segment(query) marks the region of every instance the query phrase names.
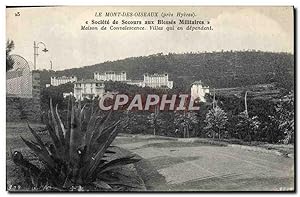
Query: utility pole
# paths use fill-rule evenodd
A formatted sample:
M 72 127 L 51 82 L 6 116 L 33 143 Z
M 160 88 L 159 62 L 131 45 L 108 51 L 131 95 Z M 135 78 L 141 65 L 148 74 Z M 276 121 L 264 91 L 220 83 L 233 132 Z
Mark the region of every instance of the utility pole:
M 213 101 L 213 110 L 215 107 L 215 101 L 216 103 L 215 98 L 215 88 L 214 88 Z
M 53 69 L 52 62 L 50 59 L 50 70 L 52 70 Z
M 36 54 L 36 43 L 34 40 L 34 47 L 33 45 L 34 51 L 34 70 L 36 70 L 36 58 L 38 54 Z
M 244 103 L 245 101 L 245 113 L 248 119 L 248 114 L 247 101 L 247 95 L 248 91 L 246 91 L 245 94 Z
M 46 47 L 45 43 L 41 42 L 36 43 L 36 41 L 34 41 L 34 47 L 33 45 L 34 51 L 34 70 L 36 70 L 37 56 L 39 55 L 38 52 L 39 46 L 41 43 L 44 47 L 44 49 L 42 51 L 46 53 L 47 51 L 48 53 L 48 49 Z

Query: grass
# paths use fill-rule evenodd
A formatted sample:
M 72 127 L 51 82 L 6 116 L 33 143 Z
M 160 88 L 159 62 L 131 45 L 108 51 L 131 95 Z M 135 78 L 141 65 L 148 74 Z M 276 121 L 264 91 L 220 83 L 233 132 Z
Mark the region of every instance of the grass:
M 243 187 L 235 188 L 236 187 L 224 184 L 227 179 L 221 179 L 225 181 L 224 183 L 215 183 L 216 181 L 220 181 L 219 177 L 202 180 L 195 180 L 180 184 L 174 185 L 166 185 L 164 177 L 157 172 L 160 168 L 167 167 L 172 164 L 176 164 L 181 163 L 185 160 L 191 161 L 193 160 L 197 160 L 197 157 L 171 158 L 173 157 L 162 157 L 138 162 L 136 167 L 138 172 L 142 177 L 148 190 L 164 190 L 181 191 L 189 188 L 192 190 L 221 190 L 225 189 L 234 190 L 243 188 L 245 191 L 249 186 L 257 187 L 257 179 L 249 180 L 245 180 L 245 183 Z M 245 143 L 239 140 L 233 139 L 225 139 L 221 140 L 208 138 L 179 138 L 181 139 L 164 137 L 162 136 L 136 135 L 120 134 L 120 138 L 117 138 L 114 144 L 122 144 L 140 142 L 150 142 L 153 140 L 152 144 L 150 143 L 143 146 L 143 148 L 148 147 L 160 148 L 185 147 L 196 147 L 208 145 L 217 146 L 225 146 L 229 144 L 233 144 L 257 146 L 269 149 L 281 150 L 283 152 L 294 153 L 294 145 L 278 145 L 262 143 Z M 13 150 L 21 150 L 24 156 L 34 163 L 39 163 L 35 156 L 31 154 L 29 150 L 20 138 L 20 135 L 26 139 L 33 139 L 31 134 L 25 123 L 21 124 L 14 124 L 8 123 L 6 131 L 7 140 L 6 145 L 7 154 L 10 148 Z M 24 180 L 22 173 L 7 156 L 6 165 L 7 163 L 7 188 L 14 190 L 14 186 L 17 191 Z M 272 181 L 276 182 L 276 185 L 282 186 L 281 181 L 285 182 L 283 190 L 288 190 L 293 180 L 277 179 L 260 180 L 268 185 L 272 186 Z M 35 124 L 31 126 L 35 129 L 42 129 L 43 125 Z M 43 140 L 49 140 L 47 135 L 45 132 L 41 132 Z M 165 142 L 159 143 L 160 140 L 168 140 Z M 222 185 L 226 186 L 226 188 L 221 188 Z M 195 139 L 197 141 L 191 141 Z
M 139 142 L 147 142 L 152 140 L 159 141 L 164 140 L 173 141 L 177 141 L 177 139 L 175 138 L 171 138 L 162 136 L 158 136 L 140 135 L 136 135 L 130 134 L 130 135 L 122 133 L 121 133 L 117 136 L 119 137 L 115 139 L 113 143 L 116 144 L 123 144 Z
M 144 145 L 141 147 L 139 148 L 145 148 L 149 147 L 158 148 L 163 148 L 180 147 L 193 147 L 206 146 L 208 145 L 200 142 L 192 142 L 194 143 L 187 142 L 173 141 L 175 142 L 158 143 L 151 143 Z M 211 144 L 209 145 L 213 145 L 215 144 Z M 214 146 L 218 146 L 217 144 Z
M 235 180 L 230 179 L 230 177 L 220 177 L 210 177 L 202 179 L 191 180 L 183 183 L 170 185 L 170 189 L 173 191 L 182 191 L 189 187 L 189 191 L 200 191 L 198 190 L 205 191 L 249 191 L 253 192 L 253 188 L 255 188 L 255 191 L 294 191 L 293 186 L 294 180 L 291 178 L 247 178 L 241 179 L 239 178 Z

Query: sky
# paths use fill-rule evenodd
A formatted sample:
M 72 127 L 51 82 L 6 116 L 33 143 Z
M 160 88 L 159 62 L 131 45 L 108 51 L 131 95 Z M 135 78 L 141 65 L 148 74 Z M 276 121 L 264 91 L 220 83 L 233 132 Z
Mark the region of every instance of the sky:
M 144 56 L 159 53 L 173 53 L 196 52 L 230 50 L 256 50 L 293 53 L 294 43 L 294 34 L 293 7 L 128 7 L 99 7 L 39 7 L 7 8 L 6 13 L 6 39 L 14 40 L 15 48 L 12 53 L 23 56 L 33 68 L 33 42 L 44 42 L 49 51 L 46 53 L 42 53 L 43 45 L 40 45 L 39 54 L 37 61 L 37 69 L 50 69 L 50 61 L 52 61 L 54 71 L 91 65 L 108 61 L 112 61 L 129 57 Z M 213 27 L 213 31 L 120 31 L 85 31 L 79 30 L 86 20 L 96 19 L 99 20 L 108 18 L 94 18 L 95 12 L 114 12 L 112 11 L 127 12 L 147 12 L 172 13 L 183 12 L 196 14 L 195 20 L 208 20 Z M 110 19 L 123 20 L 147 20 L 147 18 L 127 18 L 121 17 Z M 18 11 L 21 16 L 14 16 Z M 173 18 L 164 18 L 165 21 Z

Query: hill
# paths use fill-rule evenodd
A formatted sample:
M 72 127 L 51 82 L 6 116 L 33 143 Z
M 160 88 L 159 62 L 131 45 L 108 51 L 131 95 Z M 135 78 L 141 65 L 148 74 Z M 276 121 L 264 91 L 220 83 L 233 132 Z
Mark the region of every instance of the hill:
M 223 51 L 219 52 L 192 53 L 178 54 L 171 53 L 164 55 L 161 53 L 148 56 L 134 57 L 124 59 L 115 61 L 109 61 L 85 67 L 68 69 L 56 72 L 44 70 L 41 73 L 41 84 L 50 83 L 50 76 L 68 76 L 75 75 L 80 79 L 93 78 L 93 72 L 115 71 L 117 72 L 126 71 L 128 79 L 142 79 L 144 73 L 161 73 L 165 72 L 169 73 L 170 79 L 174 81 L 174 88 L 180 90 L 186 90 L 193 81 L 200 80 L 211 87 L 220 88 L 227 88 L 251 85 L 260 84 L 276 83 L 279 86 L 288 89 L 293 89 L 294 85 L 294 55 L 287 53 L 279 53 L 256 51 Z

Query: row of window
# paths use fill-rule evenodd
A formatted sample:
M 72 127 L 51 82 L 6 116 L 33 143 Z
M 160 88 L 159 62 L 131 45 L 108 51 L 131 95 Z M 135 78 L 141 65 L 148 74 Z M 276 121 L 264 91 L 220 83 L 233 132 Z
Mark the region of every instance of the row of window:
M 89 85 L 85 84 L 75 84 L 75 87 L 79 87 L 77 88 L 81 87 L 86 88 L 87 86 L 91 86 L 94 87 L 92 85 L 94 84 L 87 84 Z M 105 85 L 102 83 L 96 83 L 95 86 L 97 87 L 101 87 Z

